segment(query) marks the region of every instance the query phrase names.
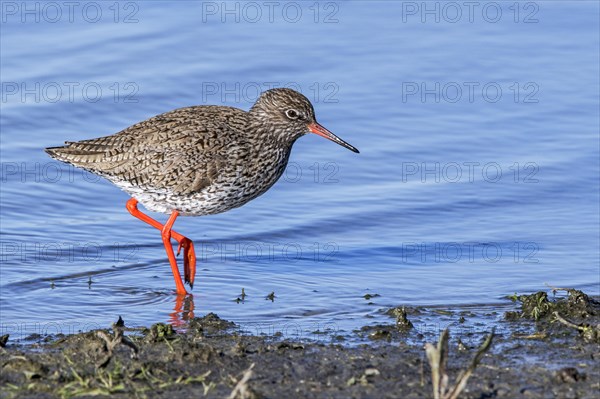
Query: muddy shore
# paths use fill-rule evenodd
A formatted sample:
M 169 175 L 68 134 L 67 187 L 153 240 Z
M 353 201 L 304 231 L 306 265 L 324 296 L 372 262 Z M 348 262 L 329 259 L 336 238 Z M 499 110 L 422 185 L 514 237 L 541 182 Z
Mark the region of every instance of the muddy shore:
M 127 328 L 126 320 L 115 322 L 111 328 L 66 336 L 31 337 L 25 342 L 14 342 L 8 337 L 0 338 L 0 398 L 67 398 L 71 397 L 164 398 L 187 397 L 228 398 L 433 398 L 431 368 L 423 346 L 424 342 L 436 343 L 439 332 L 426 333 L 413 326 L 440 310 L 423 307 L 382 309 L 389 317 L 389 323 L 366 326 L 345 336 L 332 336 L 319 342 L 291 340 L 277 336 L 255 336 L 212 314 L 191 320 L 185 330 L 175 331 L 171 325 L 158 323 L 145 330 Z M 489 317 L 496 332 L 490 348 L 483 356 L 459 398 L 597 398 L 600 392 L 600 302 L 577 290 L 550 290 L 529 295 L 514 296 L 506 299 L 508 309 L 498 316 L 495 312 L 447 311 L 446 317 L 458 326 Z M 450 329 L 447 371 L 451 387 L 461 371 L 467 367 L 490 332 L 487 323 L 486 328 Z

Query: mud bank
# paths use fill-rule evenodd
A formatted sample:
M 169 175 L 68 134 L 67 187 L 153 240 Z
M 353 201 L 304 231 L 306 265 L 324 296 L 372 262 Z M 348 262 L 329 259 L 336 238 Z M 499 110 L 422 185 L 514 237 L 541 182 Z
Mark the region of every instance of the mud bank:
M 169 398 L 178 397 L 243 398 L 432 398 L 431 368 L 420 340 L 435 341 L 438 337 L 426 336 L 412 325 L 440 310 L 399 307 L 381 310 L 390 316 L 389 323 L 364 328 L 348 334 L 365 343 L 353 345 L 344 345 L 344 337 L 336 337 L 327 343 L 294 341 L 276 337 L 254 336 L 243 332 L 232 323 L 212 314 L 192 320 L 184 331 L 175 331 L 169 324 L 156 324 L 147 329 L 130 331 L 122 321 L 116 322 L 110 329 L 57 337 L 39 337 L 35 343 L 22 343 L 0 340 L 0 394 L 1 398 L 110 397 Z M 461 394 L 460 398 L 596 398 L 600 390 L 600 304 L 580 291 L 555 289 L 565 295 L 555 297 L 552 291 L 511 297 L 506 300 L 511 309 L 494 318 L 493 311 L 477 315 L 459 309 L 447 312 L 460 323 L 467 323 L 471 317 L 491 317 L 496 331 L 491 348 L 485 353 Z M 455 335 L 451 326 L 447 370 L 450 386 L 471 361 L 489 331 L 474 328 L 466 334 Z

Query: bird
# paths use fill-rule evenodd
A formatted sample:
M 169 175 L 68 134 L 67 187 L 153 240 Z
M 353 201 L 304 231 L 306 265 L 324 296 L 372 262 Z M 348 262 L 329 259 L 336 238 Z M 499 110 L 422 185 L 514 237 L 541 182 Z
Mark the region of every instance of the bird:
M 125 204 L 130 214 L 160 231 L 175 282 L 177 295 L 187 295 L 184 282 L 193 289 L 196 271 L 196 257 L 193 241 L 172 229 L 178 216 L 201 216 L 221 213 L 241 206 L 263 194 L 282 176 L 288 162 L 293 144 L 305 134 L 314 133 L 357 153 L 357 149 L 328 130 L 317 122 L 313 105 L 303 94 L 288 88 L 274 88 L 262 92 L 248 111 L 229 106 L 199 105 L 180 108 L 149 118 L 112 135 L 78 141 L 66 141 L 64 146 L 44 148 L 50 157 L 98 175 L 108 180 L 132 197 Z M 149 211 L 170 215 L 164 224 L 139 211 L 139 202 Z M 177 256 L 183 248 L 184 277 L 182 281 L 171 240 L 178 242 Z

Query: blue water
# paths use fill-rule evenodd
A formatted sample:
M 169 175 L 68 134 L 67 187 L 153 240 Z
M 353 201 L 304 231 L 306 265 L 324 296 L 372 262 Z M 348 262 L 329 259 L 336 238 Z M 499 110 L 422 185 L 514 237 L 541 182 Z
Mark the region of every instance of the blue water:
M 403 305 L 467 305 L 500 303 L 507 294 L 545 289 L 545 284 L 574 287 L 599 295 L 599 3 L 590 1 L 480 2 L 471 10 L 460 2 L 280 2 L 274 5 L 240 2 L 77 2 L 73 9 L 61 2 L 2 2 L 1 36 L 1 209 L 0 328 L 18 338 L 31 333 L 72 332 L 109 325 L 120 314 L 130 326 L 168 321 L 181 325 L 187 317 L 214 312 L 256 333 L 310 335 L 314 330 L 347 331 L 370 322 L 381 307 Z M 47 158 L 42 148 L 113 133 L 141 120 L 178 107 L 199 104 L 224 104 L 249 109 L 259 91 L 283 85 L 301 90 L 313 102 L 319 122 L 361 150 L 357 155 L 313 135 L 297 141 L 285 176 L 268 193 L 241 208 L 216 216 L 177 219 L 176 230 L 195 240 L 200 262 L 192 302 L 177 304 L 172 277 L 158 231 L 129 216 L 124 206 L 128 196 L 107 182 Z M 368 301 L 362 297 L 368 293 L 381 295 Z M 243 287 L 247 296 L 237 303 Z M 264 299 L 274 291 L 274 301 Z

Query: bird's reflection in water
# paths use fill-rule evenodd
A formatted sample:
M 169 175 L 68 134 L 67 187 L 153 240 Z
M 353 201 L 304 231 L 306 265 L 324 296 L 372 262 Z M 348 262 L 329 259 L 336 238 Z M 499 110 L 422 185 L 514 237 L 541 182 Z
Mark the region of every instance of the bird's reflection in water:
M 175 327 L 184 327 L 190 320 L 194 318 L 194 299 L 192 294 L 188 294 L 184 296 L 182 295 L 175 295 L 175 304 L 173 312 L 170 315 L 169 322 Z

